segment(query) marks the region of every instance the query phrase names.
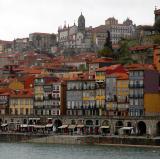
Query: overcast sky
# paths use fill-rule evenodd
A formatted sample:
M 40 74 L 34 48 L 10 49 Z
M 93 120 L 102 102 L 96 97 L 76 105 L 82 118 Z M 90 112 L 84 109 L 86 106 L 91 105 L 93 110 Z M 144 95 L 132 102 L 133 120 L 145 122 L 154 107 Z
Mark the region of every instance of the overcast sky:
M 68 26 L 68 22 L 72 26 L 74 22 L 74 19 L 77 24 L 77 19 L 81 12 L 82 12 L 85 17 L 86 21 L 86 26 L 93 26 L 93 27 L 104 24 L 105 19 L 113 16 L 119 20 L 120 23 L 128 17 L 133 20 L 134 23 L 138 25 L 140 24 L 151 25 L 154 23 L 154 13 L 153 13 L 155 6 L 160 7 L 160 0 L 0 0 L 0 39 L 7 40 L 12 40 L 16 38 L 28 37 L 29 33 L 36 32 L 40 32 L 57 33 L 57 29 L 59 25 L 64 25 L 65 20 Z

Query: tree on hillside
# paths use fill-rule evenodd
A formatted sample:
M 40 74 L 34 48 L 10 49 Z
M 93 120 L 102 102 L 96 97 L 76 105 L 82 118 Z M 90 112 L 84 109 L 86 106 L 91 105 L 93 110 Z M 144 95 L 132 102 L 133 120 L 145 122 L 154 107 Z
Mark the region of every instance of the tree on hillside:
M 154 37 L 153 36 L 153 40 L 154 44 L 156 44 L 160 45 L 160 35 L 159 34 L 157 35 Z
M 108 32 L 107 30 L 107 37 L 105 42 L 104 47 L 103 49 L 98 51 L 98 55 L 104 57 L 112 57 L 113 54 L 112 45 L 110 34 L 109 30 Z
M 138 44 L 139 43 L 135 40 L 131 39 L 126 39 L 122 38 L 119 42 L 119 62 L 124 64 L 129 63 L 133 63 L 137 62 L 135 61 L 131 58 L 130 57 L 130 53 L 129 48 L 134 46 Z

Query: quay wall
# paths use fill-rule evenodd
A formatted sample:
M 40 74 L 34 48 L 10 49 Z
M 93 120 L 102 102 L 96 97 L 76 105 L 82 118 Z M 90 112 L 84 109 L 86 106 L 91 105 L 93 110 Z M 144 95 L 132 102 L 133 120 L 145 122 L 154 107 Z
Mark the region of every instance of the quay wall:
M 36 138 L 28 140 L 27 142 L 32 143 L 40 143 L 57 144 L 90 144 L 94 145 L 93 144 L 113 144 L 132 145 L 145 145 L 160 146 L 160 139 L 151 138 L 141 137 L 122 137 L 104 136 L 71 136 L 58 135 L 54 136 L 49 136 L 40 138 Z
M 36 139 L 42 138 L 47 136 L 45 135 L 37 135 L 31 134 L 33 135 L 29 134 L 27 134 L 23 133 L 25 134 L 19 133 L 0 133 L 0 142 L 26 142 L 30 140 L 34 139 L 38 138 Z
M 90 136 L 88 135 L 84 136 L 58 135 L 47 135 L 41 134 L 43 135 L 37 134 L 7 134 L 3 133 L 5 134 L 0 134 L 0 142 L 18 142 L 33 143 L 52 144 L 86 144 L 90 145 L 90 144 L 94 145 L 98 144 L 103 145 L 111 144 L 126 145 L 142 145 L 147 146 L 145 145 L 156 146 L 160 146 L 160 138 L 152 138 L 132 136 L 133 137 L 125 136 Z

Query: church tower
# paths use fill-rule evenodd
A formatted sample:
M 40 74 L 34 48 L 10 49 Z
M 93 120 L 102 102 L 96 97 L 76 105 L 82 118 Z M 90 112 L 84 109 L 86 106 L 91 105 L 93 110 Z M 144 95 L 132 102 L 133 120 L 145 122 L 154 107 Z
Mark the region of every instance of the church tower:
M 157 9 L 155 6 L 155 12 L 154 10 L 155 18 L 155 23 L 157 20 L 158 18 L 159 20 L 160 16 L 160 9 Z
M 83 15 L 82 16 L 82 12 L 78 19 L 78 31 L 83 32 L 85 32 L 85 19 Z
M 155 13 L 155 19 L 154 28 L 156 32 L 160 33 L 160 9 L 155 8 L 154 15 Z

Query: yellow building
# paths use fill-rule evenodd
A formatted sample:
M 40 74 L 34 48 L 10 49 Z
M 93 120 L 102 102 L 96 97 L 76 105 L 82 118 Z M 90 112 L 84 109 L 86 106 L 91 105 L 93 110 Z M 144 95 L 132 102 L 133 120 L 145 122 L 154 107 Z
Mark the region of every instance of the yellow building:
M 32 90 L 22 90 L 20 91 L 15 91 L 11 93 L 10 98 L 9 107 L 11 116 L 12 115 L 29 115 L 33 114 L 33 94 Z
M 100 115 L 105 115 L 105 88 L 104 84 L 98 83 L 97 82 L 96 95 L 96 104 L 99 109 L 99 115 L 102 116 Z
M 95 76 L 95 80 L 98 82 L 105 82 L 106 75 L 106 71 L 108 67 L 106 66 L 107 67 L 98 68 L 96 71 Z
M 118 72 L 106 76 L 106 104 L 107 114 L 113 116 L 127 116 L 128 114 L 129 101 L 128 98 L 129 91 L 128 84 L 129 83 L 128 78 L 128 74 L 126 73 L 116 73 Z
M 21 82 L 14 80 L 16 81 L 14 81 L 9 84 L 9 88 L 13 90 L 23 90 L 24 88 L 24 84 Z
M 128 113 L 129 104 L 129 100 L 128 96 L 129 94 L 129 90 L 128 83 L 129 85 L 128 75 L 126 74 L 124 74 L 118 78 L 117 79 L 117 98 L 118 110 L 118 114 L 116 115 L 126 116 Z
M 108 66 L 100 68 L 97 69 L 95 74 L 96 88 L 96 105 L 98 106 L 99 110 L 99 115 L 102 116 L 100 115 L 104 115 L 106 114 L 105 105 L 105 85 L 106 75 L 106 71 L 108 67 Z
M 160 93 L 145 93 L 144 96 L 144 102 L 145 114 L 148 115 L 159 115 L 160 113 Z

